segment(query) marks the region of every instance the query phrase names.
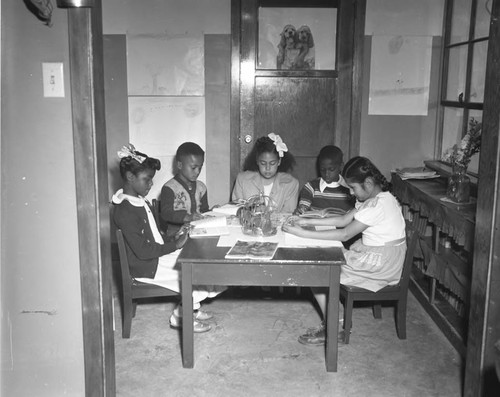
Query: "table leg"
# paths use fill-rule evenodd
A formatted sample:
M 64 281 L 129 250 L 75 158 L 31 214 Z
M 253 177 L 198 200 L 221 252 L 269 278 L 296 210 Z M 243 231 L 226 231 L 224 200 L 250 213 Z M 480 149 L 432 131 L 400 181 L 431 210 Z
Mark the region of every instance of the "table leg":
M 340 281 L 340 266 L 330 266 L 330 272 L 329 289 L 327 306 L 326 327 L 326 366 L 328 372 L 337 372 L 338 344 L 339 309 Z
M 192 264 L 188 263 L 182 263 L 182 283 L 181 287 L 182 307 L 182 340 L 181 344 L 182 348 L 182 359 L 184 368 L 194 368 L 194 344 L 193 319 L 192 280 Z

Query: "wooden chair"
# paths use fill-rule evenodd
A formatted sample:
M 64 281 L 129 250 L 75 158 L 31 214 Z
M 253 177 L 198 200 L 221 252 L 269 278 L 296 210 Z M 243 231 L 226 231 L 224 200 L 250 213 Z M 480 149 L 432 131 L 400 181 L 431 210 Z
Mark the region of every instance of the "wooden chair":
M 407 298 L 410 275 L 413 262 L 413 256 L 415 248 L 419 235 L 412 225 L 407 224 L 406 232 L 407 236 L 407 249 L 406 253 L 400 281 L 397 285 L 385 287 L 377 292 L 373 292 L 362 288 L 343 285 L 340 286 L 340 296 L 344 303 L 344 343 L 348 345 L 352 323 L 352 314 L 354 301 L 373 301 L 373 313 L 375 318 L 380 319 L 382 316 L 381 306 L 380 301 L 396 301 L 396 306 L 395 315 L 397 332 L 399 339 L 406 339 L 406 320 Z
M 129 266 L 126 249 L 126 243 L 122 232 L 119 228 L 116 233 L 119 251 L 120 266 L 121 274 L 122 318 L 122 338 L 130 338 L 132 318 L 136 315 L 137 300 L 143 298 L 149 298 L 175 296 L 179 295 L 177 292 L 160 286 L 139 282 L 132 278 L 130 274 Z

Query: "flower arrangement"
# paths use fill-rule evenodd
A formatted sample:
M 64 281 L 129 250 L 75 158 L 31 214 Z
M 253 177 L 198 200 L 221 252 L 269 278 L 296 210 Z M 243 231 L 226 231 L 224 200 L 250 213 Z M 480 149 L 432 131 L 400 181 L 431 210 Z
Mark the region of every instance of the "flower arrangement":
M 466 170 L 471 160 L 472 156 L 480 151 L 482 127 L 482 123 L 472 118 L 469 120 L 469 130 L 465 136 L 462 139 L 459 145 L 455 144 L 453 147 L 447 149 L 442 156 L 442 161 L 449 163 L 451 163 L 452 167 L 458 167 Z

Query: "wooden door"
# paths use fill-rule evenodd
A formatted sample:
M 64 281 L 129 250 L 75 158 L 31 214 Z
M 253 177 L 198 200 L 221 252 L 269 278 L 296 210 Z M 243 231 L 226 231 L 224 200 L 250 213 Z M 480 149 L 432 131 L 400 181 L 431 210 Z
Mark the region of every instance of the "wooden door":
M 285 0 L 232 0 L 232 48 L 231 149 L 231 179 L 234 180 L 256 139 L 273 132 L 281 136 L 298 163 L 292 173 L 298 178 L 301 185 L 317 176 L 316 158 L 322 146 L 334 144 L 343 149 L 346 159 L 358 152 L 359 131 L 352 131 L 353 107 L 353 70 L 355 49 L 354 44 L 354 28 L 355 0 L 320 0 L 315 1 Z M 331 20 L 333 37 L 327 37 L 333 44 L 335 62 L 330 68 L 306 70 L 280 70 L 273 68 L 263 68 L 259 59 L 259 14 L 263 7 L 272 7 L 278 10 L 282 7 L 300 8 L 305 13 L 325 9 L 336 17 Z M 323 36 L 314 40 L 326 40 Z

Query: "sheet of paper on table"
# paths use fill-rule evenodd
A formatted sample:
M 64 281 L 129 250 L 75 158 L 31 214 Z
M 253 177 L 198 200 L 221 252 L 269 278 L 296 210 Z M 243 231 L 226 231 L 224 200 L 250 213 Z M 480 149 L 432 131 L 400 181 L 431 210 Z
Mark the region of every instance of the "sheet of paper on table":
M 191 222 L 192 229 L 190 231 L 190 237 L 195 238 L 215 236 L 228 235 L 229 231 L 227 224 L 227 220 L 225 216 L 208 216 L 203 219 Z
M 339 241 L 330 240 L 308 239 L 296 236 L 288 233 L 284 233 L 280 228 L 276 235 L 267 237 L 246 235 L 242 231 L 241 226 L 228 226 L 229 234 L 220 237 L 217 246 L 224 247 L 232 247 L 238 240 L 245 241 L 278 242 L 278 246 L 282 248 L 318 247 L 342 247 L 342 243 Z

